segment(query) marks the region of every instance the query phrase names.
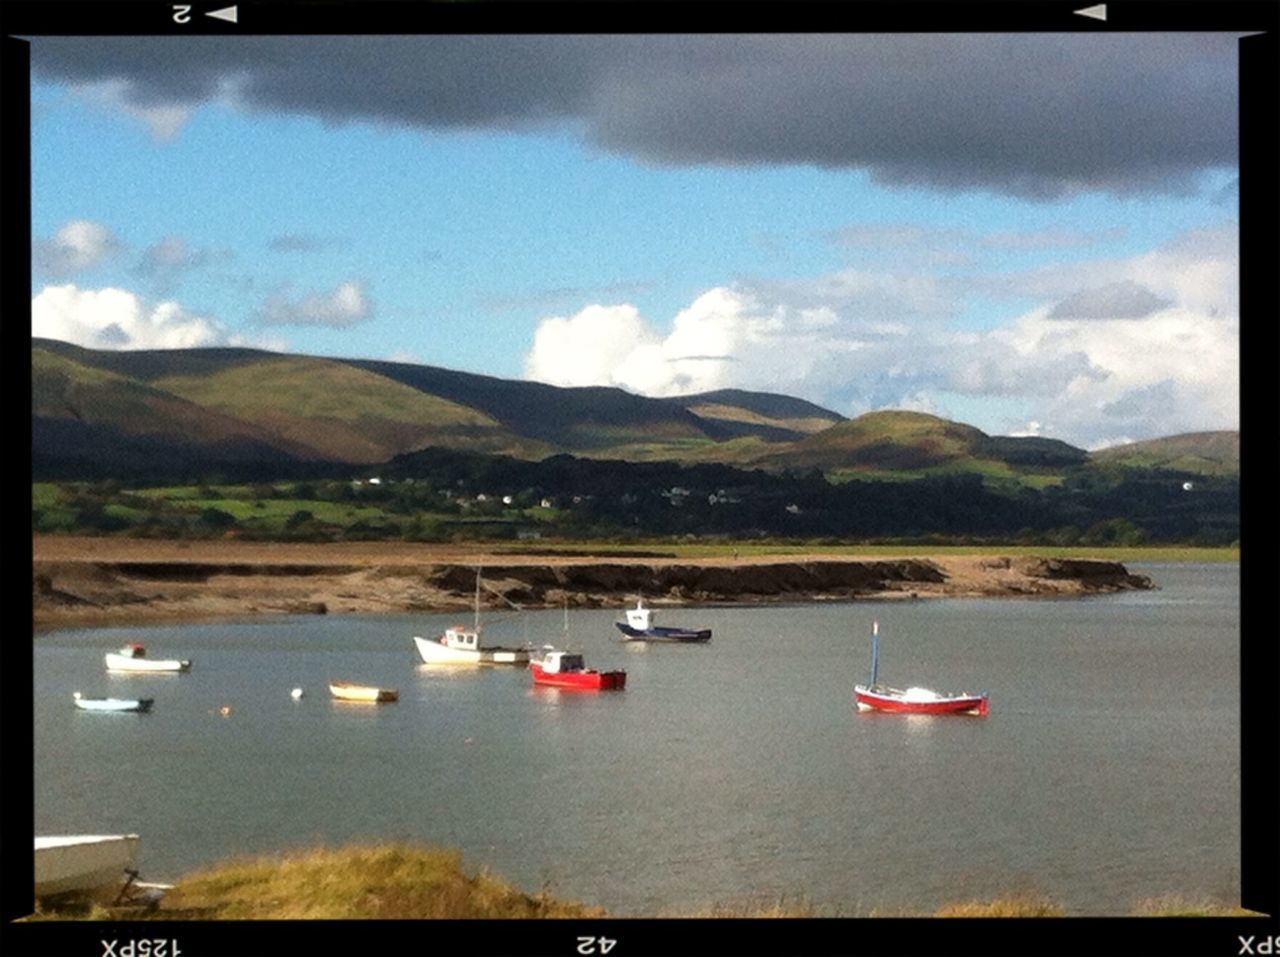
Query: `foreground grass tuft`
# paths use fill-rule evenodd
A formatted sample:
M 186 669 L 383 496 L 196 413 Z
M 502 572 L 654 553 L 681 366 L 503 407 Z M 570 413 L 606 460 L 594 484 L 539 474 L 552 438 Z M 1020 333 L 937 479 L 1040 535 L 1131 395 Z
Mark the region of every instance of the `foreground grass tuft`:
M 1066 916 L 1066 911 L 1058 904 L 1038 894 L 1032 893 L 1019 893 L 989 900 L 976 900 L 946 904 L 939 908 L 932 916 L 969 918 L 978 917 L 1059 917 Z

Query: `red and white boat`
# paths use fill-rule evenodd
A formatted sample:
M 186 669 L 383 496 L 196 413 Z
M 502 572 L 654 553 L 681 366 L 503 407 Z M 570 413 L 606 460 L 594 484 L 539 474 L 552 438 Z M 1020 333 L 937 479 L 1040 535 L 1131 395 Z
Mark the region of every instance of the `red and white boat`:
M 941 694 L 926 688 L 914 687 L 903 690 L 877 685 L 871 686 L 857 685 L 854 693 L 855 701 L 860 711 L 876 710 L 894 712 L 920 714 L 968 714 L 986 717 L 988 713 L 988 699 L 986 695 L 961 694 L 953 695 Z
M 870 684 L 854 686 L 854 700 L 859 711 L 881 711 L 914 714 L 962 714 L 986 716 L 989 710 L 988 696 L 984 694 L 944 694 L 924 687 L 910 687 L 904 690 L 885 686 L 877 683 L 879 641 L 878 636 L 878 621 L 873 626 L 872 661 Z
M 586 668 L 581 654 L 568 652 L 547 647 L 530 659 L 529 664 L 534 684 L 577 690 L 622 690 L 625 686 L 626 672 L 619 670 L 603 672 Z

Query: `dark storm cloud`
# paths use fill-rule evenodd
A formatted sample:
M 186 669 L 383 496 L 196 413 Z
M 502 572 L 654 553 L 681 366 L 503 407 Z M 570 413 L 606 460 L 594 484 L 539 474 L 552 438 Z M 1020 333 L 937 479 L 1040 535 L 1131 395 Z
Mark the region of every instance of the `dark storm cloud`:
M 1048 314 L 1050 319 L 1134 319 L 1143 318 L 1171 305 L 1171 301 L 1161 298 L 1145 287 L 1130 280 L 1126 280 L 1100 287 L 1080 291 L 1057 303 Z
M 599 146 L 657 164 L 794 164 L 867 169 L 880 182 L 952 189 L 981 188 L 1046 199 L 1088 189 L 1118 192 L 1191 189 L 1198 170 L 1234 164 L 1236 151 L 1236 39 L 1230 35 L 1101 33 L 1049 35 L 893 35 L 350 37 L 34 38 L 32 63 L 40 79 L 73 83 L 124 81 L 131 106 L 189 105 L 226 94 L 248 109 L 305 113 L 333 122 L 372 121 L 426 129 L 566 126 Z

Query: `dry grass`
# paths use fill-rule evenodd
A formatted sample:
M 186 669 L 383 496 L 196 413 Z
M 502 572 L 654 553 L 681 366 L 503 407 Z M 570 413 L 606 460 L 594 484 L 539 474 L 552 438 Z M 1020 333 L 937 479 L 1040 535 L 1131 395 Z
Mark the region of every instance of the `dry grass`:
M 34 914 L 28 920 L 165 920 L 522 919 L 608 917 L 605 909 L 555 898 L 547 885 L 531 896 L 482 868 L 472 874 L 464 870 L 460 851 L 426 845 L 385 844 L 308 849 L 283 855 L 230 861 L 184 877 L 155 909 L 110 908 L 82 903 Z M 905 917 L 1016 918 L 1070 916 L 1060 904 L 1034 890 L 1019 890 L 998 898 L 950 902 L 930 913 L 901 909 L 851 913 L 813 903 L 799 895 L 755 896 L 685 913 L 668 912 L 652 916 L 687 919 Z M 1214 898 L 1167 895 L 1138 900 L 1129 911 L 1135 917 L 1243 917 L 1260 915 Z
M 933 916 L 970 918 L 1011 917 L 1017 918 L 1038 917 L 1066 917 L 1066 912 L 1060 905 L 1034 892 L 1024 892 L 987 900 L 975 900 L 945 904 L 934 912 Z
M 555 900 L 546 892 L 528 896 L 507 882 L 482 870 L 469 874 L 462 869 L 460 852 L 424 846 L 385 845 L 314 849 L 284 856 L 230 862 L 184 878 L 152 916 L 161 919 L 317 919 L 546 918 L 603 916 L 603 910 L 575 902 Z

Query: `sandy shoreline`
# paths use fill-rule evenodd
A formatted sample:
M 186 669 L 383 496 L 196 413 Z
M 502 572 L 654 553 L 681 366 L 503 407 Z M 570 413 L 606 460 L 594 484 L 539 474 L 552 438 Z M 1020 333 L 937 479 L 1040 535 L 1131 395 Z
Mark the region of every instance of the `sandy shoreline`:
M 920 598 L 953 596 L 1062 597 L 1153 587 L 1150 581 L 1111 561 L 979 555 L 888 558 L 821 554 L 684 559 L 655 550 L 625 554 L 604 548 L 593 554 L 507 554 L 491 548 L 386 542 L 321 544 L 169 541 L 41 536 L 33 539 L 33 606 L 35 628 L 207 619 L 272 614 L 425 612 L 469 608 L 474 602 L 475 568 L 484 567 L 482 603 L 489 607 L 621 606 L 641 594 L 652 603 L 743 603 L 897 597 Z

